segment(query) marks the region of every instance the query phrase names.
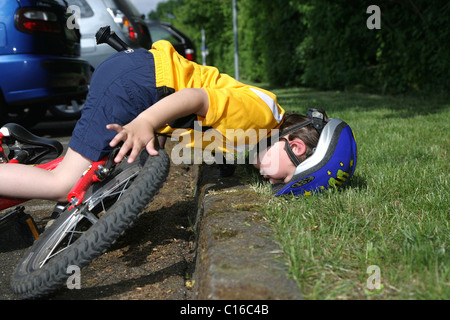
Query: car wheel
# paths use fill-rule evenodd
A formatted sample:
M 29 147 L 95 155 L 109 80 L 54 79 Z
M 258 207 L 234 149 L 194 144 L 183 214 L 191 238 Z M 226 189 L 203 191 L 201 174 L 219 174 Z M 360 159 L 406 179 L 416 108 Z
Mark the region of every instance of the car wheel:
M 70 104 L 62 104 L 49 107 L 49 111 L 57 118 L 63 120 L 75 120 L 79 119 L 81 115 L 81 111 L 84 105 L 85 100 L 79 101 L 75 100 L 71 100 Z

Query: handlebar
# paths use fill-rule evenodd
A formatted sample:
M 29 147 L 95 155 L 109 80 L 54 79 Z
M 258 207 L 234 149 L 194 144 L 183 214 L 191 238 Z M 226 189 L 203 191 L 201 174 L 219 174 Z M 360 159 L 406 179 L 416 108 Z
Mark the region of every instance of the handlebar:
M 119 38 L 119 36 L 113 31 L 111 31 L 110 26 L 104 26 L 106 27 L 102 27 L 97 31 L 96 36 L 96 38 L 97 44 L 101 44 L 105 43 L 109 45 L 113 48 L 118 51 L 123 51 L 130 50 L 131 48 L 127 46 L 127 44 Z

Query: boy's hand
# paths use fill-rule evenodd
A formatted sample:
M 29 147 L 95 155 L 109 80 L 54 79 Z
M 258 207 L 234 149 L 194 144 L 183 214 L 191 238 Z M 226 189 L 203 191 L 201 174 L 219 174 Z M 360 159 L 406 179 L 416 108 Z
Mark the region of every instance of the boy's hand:
M 110 147 L 115 147 L 120 141 L 124 141 L 124 143 L 115 159 L 115 163 L 121 161 L 126 154 L 131 150 L 131 154 L 127 162 L 132 163 L 138 155 L 141 149 L 145 147 L 150 155 L 157 155 L 158 153 L 154 146 L 156 138 L 154 132 L 157 129 L 172 121 L 188 115 L 195 114 L 205 118 L 209 108 L 209 98 L 205 89 L 191 88 L 187 88 L 176 92 L 160 100 L 142 112 L 132 121 L 124 126 L 116 124 L 108 124 L 106 128 L 117 132 L 116 136 L 110 142 Z
M 107 129 L 116 131 L 117 133 L 115 137 L 111 141 L 109 146 L 114 147 L 121 141 L 125 141 L 114 160 L 116 163 L 120 162 L 127 153 L 131 150 L 130 155 L 127 162 L 132 164 L 144 146 L 150 155 L 158 155 L 158 152 L 155 148 L 155 138 L 153 126 L 144 119 L 137 117 L 127 125 L 123 126 L 116 124 L 110 124 L 106 126 Z

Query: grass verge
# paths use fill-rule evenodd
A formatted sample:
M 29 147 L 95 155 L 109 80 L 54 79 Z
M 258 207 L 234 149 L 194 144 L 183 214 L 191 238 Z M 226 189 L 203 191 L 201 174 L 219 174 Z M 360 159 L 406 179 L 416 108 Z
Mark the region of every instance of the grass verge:
M 349 124 L 355 133 L 358 145 L 358 160 L 354 177 L 346 189 L 329 191 L 321 195 L 296 198 L 271 198 L 267 206 L 267 216 L 273 226 L 278 241 L 282 247 L 289 264 L 291 275 L 298 283 L 306 299 L 450 299 L 449 262 L 449 190 L 450 104 L 448 100 L 439 97 L 383 96 L 371 94 L 335 92 L 324 92 L 300 88 L 273 90 L 278 97 L 279 102 L 285 109 L 305 113 L 308 107 L 325 108 L 329 116 L 343 119 Z M 254 183 L 262 193 L 270 193 L 270 186 L 256 179 Z

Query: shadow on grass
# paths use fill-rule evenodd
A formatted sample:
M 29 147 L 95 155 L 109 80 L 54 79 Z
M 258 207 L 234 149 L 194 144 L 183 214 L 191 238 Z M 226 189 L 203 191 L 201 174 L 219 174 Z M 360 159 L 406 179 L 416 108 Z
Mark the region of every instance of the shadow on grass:
M 294 111 L 301 113 L 305 113 L 308 108 L 322 108 L 326 110 L 329 115 L 338 114 L 341 112 L 350 111 L 364 112 L 365 111 L 374 111 L 380 109 L 391 110 L 392 112 L 385 117 L 392 118 L 408 118 L 423 115 L 436 114 L 450 108 L 450 103 L 448 98 L 441 95 L 383 95 L 367 93 L 334 91 L 322 91 L 306 88 L 289 88 L 285 89 L 274 89 L 273 92 L 277 95 L 278 101 L 284 109 Z

